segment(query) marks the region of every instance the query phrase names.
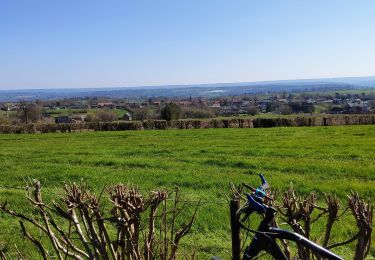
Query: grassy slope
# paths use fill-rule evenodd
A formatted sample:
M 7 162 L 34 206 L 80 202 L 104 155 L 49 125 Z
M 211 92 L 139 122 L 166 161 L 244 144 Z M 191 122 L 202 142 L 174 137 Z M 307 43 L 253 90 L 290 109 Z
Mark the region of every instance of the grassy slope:
M 279 189 L 289 187 L 291 182 L 301 193 L 315 190 L 319 192 L 333 192 L 343 198 L 353 189 L 369 199 L 375 200 L 375 126 L 346 126 L 340 127 L 286 128 L 258 129 L 223 129 L 109 132 L 94 132 L 63 134 L 0 135 L 0 162 L 1 186 L 22 186 L 27 177 L 42 179 L 47 197 L 53 197 L 63 181 L 78 181 L 82 178 L 95 189 L 118 182 L 137 184 L 143 191 L 162 186 L 171 188 L 175 185 L 179 185 L 186 199 L 195 199 L 202 198 L 206 201 L 224 201 L 229 182 L 240 183 L 244 181 L 253 184 L 259 183 L 256 173 L 264 172 L 273 187 Z M 229 248 L 229 239 L 228 210 L 226 204 L 210 203 L 202 206 L 194 232 L 188 242 L 205 256 L 213 254 L 225 255 L 225 250 Z M 0 189 L 0 200 L 7 198 L 11 204 L 25 210 L 23 191 Z M 19 237 L 14 235 L 19 226 L 13 226 L 0 234 L 0 241 L 20 241 Z M 352 228 L 340 225 L 335 231 L 335 238 L 345 238 Z M 0 229 L 9 226 L 9 221 L 0 215 Z M 344 255 L 349 253 L 352 248 L 345 248 L 338 251 Z M 319 232 L 324 228 L 317 225 L 315 237 L 320 238 Z M 24 245 L 25 248 L 30 247 L 29 243 Z

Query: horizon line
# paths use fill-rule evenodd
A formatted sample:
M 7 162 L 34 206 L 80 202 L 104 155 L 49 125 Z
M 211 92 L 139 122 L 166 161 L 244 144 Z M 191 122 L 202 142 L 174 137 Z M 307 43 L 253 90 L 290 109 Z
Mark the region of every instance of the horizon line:
M 7 88 L 0 88 L 0 91 L 28 91 L 35 90 L 33 91 L 54 90 L 74 90 L 74 89 L 78 90 L 82 89 L 83 90 L 91 90 L 114 89 L 123 89 L 132 88 L 130 89 L 137 88 L 141 89 L 144 88 L 158 88 L 181 87 L 195 87 L 211 85 L 232 84 L 258 84 L 273 83 L 277 83 L 297 81 L 305 81 L 324 80 L 347 79 L 366 78 L 370 78 L 375 77 L 375 75 L 368 75 L 364 76 L 337 76 L 317 78 L 305 78 L 289 79 L 267 80 L 246 81 L 232 82 L 223 82 L 201 83 L 192 83 L 170 84 L 157 84 L 130 86 L 125 86 L 117 87 L 113 86 L 91 87 L 74 87 L 42 88 L 13 88 L 15 89 Z

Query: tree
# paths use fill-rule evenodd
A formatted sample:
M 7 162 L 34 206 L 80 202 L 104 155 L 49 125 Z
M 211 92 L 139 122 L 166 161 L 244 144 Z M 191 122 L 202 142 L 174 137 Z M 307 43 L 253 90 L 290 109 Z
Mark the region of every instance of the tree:
M 145 120 L 152 119 L 156 118 L 156 114 L 154 110 L 149 108 L 143 107 L 141 108 L 139 108 L 133 109 L 133 119 L 136 120 L 143 121 Z
M 310 113 L 314 112 L 314 105 L 312 103 L 304 102 L 293 102 L 289 104 L 289 105 L 292 109 L 294 113 L 302 113 L 300 112 L 306 113 Z
M 273 112 L 278 111 L 279 107 L 279 106 L 278 102 L 270 102 L 266 104 L 266 112 Z
M 258 107 L 255 105 L 250 105 L 246 107 L 245 110 L 247 113 L 248 114 L 252 115 L 253 116 L 259 113 Z
M 168 121 L 172 120 L 176 120 L 180 118 L 181 110 L 180 106 L 172 102 L 168 103 L 162 108 L 161 113 L 161 118 Z
M 25 123 L 27 124 L 36 122 L 42 119 L 42 111 L 41 107 L 33 104 L 29 104 L 21 103 L 21 109 L 22 109 L 19 114 L 20 119 Z
M 113 112 L 109 111 L 103 111 L 101 110 L 97 112 L 96 115 L 98 117 L 99 121 L 105 122 L 114 121 L 118 119 L 117 116 L 117 114 Z
M 95 121 L 106 122 L 114 121 L 118 119 L 117 114 L 113 112 L 104 110 L 100 110 L 93 114 L 88 114 L 86 120 L 86 121 L 91 122 Z
M 293 113 L 293 111 L 291 107 L 292 106 L 286 105 L 282 105 L 280 109 L 280 113 L 284 115 L 288 115 Z

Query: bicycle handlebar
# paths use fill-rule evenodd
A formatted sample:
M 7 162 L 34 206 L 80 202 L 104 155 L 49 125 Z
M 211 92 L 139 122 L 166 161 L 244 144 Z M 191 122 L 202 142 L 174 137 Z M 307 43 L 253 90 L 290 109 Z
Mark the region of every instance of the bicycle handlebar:
M 291 232 L 272 227 L 275 214 L 277 210 L 270 206 L 268 206 L 264 203 L 265 199 L 273 200 L 267 194 L 267 190 L 269 186 L 265 178 L 262 174 L 259 174 L 262 184 L 258 188 L 254 188 L 244 183 L 242 185 L 252 191 L 251 193 L 245 193 L 247 197 L 247 201 L 245 205 L 238 210 L 237 214 L 245 213 L 245 215 L 241 221 L 245 220 L 254 212 L 261 214 L 265 213 L 262 221 L 259 226 L 258 231 L 247 229 L 247 230 L 258 234 L 247 248 L 245 254 L 251 257 L 243 259 L 254 259 L 250 256 L 255 256 L 262 250 L 273 249 L 268 253 L 281 257 L 276 257 L 276 259 L 287 259 L 275 242 L 274 239 L 285 239 L 294 241 L 298 244 L 308 248 L 320 255 L 329 259 L 341 260 L 343 259 L 328 250 L 310 241 L 301 235 Z M 270 246 L 270 240 L 275 244 Z
M 260 214 L 265 212 L 268 207 L 268 206 L 263 203 L 265 198 L 272 200 L 267 194 L 266 190 L 270 187 L 269 186 L 265 178 L 262 174 L 258 174 L 261 180 L 261 184 L 258 188 L 254 188 L 244 183 L 242 183 L 243 186 L 251 190 L 253 192 L 251 193 L 245 193 L 247 197 L 247 202 L 244 207 L 241 208 L 238 212 L 239 214 L 243 213 L 247 213 L 246 214 L 243 220 L 247 219 L 250 215 L 251 213 L 255 212 Z

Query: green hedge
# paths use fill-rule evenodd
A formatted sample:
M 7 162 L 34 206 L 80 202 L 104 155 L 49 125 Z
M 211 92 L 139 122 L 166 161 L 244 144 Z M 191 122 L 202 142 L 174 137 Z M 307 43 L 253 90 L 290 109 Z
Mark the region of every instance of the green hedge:
M 281 118 L 242 118 L 220 119 L 196 120 L 176 120 L 172 121 L 158 120 L 150 120 L 142 122 L 138 121 L 95 122 L 64 124 L 32 124 L 17 126 L 4 125 L 0 126 L 0 133 L 8 134 L 15 133 L 43 133 L 66 132 L 89 131 L 116 131 L 133 130 L 166 129 L 189 129 L 212 128 L 256 128 L 279 127 L 288 127 L 292 126 L 296 127 L 309 126 L 326 126 L 349 125 L 356 125 L 375 124 L 375 115 L 340 115 L 336 116 L 295 117 Z

